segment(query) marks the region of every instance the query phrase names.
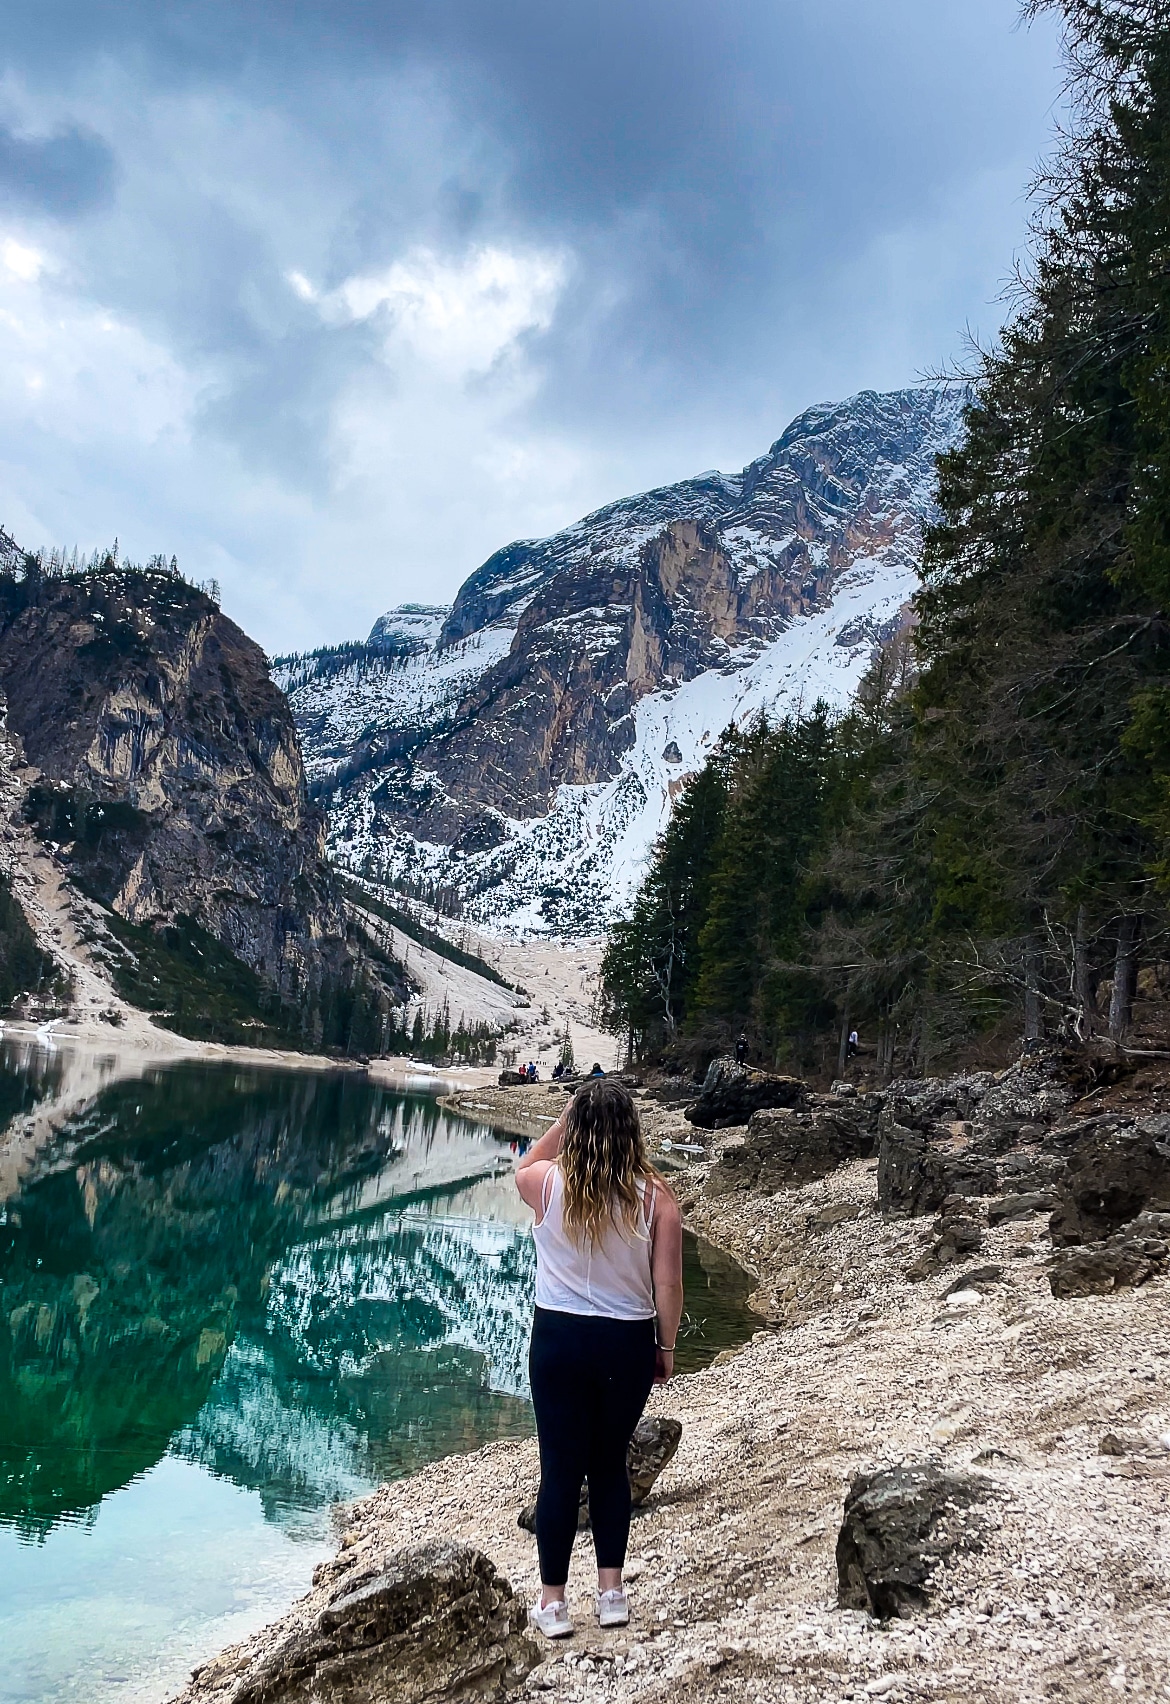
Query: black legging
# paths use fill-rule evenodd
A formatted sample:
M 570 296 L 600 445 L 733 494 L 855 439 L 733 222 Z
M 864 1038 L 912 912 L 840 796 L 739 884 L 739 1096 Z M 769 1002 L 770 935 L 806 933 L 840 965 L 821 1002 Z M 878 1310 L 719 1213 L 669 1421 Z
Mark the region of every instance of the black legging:
M 652 1386 L 655 1368 L 654 1320 L 624 1320 L 567 1314 L 539 1308 L 535 1310 L 529 1362 L 531 1387 L 539 1437 L 541 1480 L 536 1509 L 536 1529 L 542 1582 L 557 1586 L 567 1580 L 583 1480 L 588 1480 L 591 1523 L 598 1568 L 619 1568 L 624 1564 L 630 1521 L 630 1490 L 626 1467 L 627 1448 Z

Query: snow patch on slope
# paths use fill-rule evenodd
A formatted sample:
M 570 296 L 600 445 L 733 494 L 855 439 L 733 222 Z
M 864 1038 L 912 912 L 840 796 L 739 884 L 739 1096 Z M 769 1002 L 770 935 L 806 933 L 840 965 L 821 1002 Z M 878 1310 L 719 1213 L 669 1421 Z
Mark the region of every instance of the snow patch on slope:
M 437 626 L 425 649 L 400 660 L 364 655 L 296 683 L 295 707 L 304 753 L 306 774 L 310 782 L 330 778 L 366 739 L 383 730 L 440 730 L 452 722 L 459 703 L 488 669 L 508 653 L 515 633 L 510 626 L 492 625 L 441 651 L 434 650 Z M 374 625 L 385 633 L 399 611 L 391 611 Z M 274 666 L 273 679 L 286 690 L 280 669 Z
M 725 667 L 644 697 L 632 710 L 636 738 L 612 780 L 585 786 L 561 786 L 549 815 L 526 820 L 499 818 L 505 837 L 501 845 L 476 853 L 378 832 L 373 795 L 377 779 L 336 806 L 330 830 L 331 853 L 339 862 L 394 885 L 419 880 L 457 886 L 466 893 L 465 914 L 480 926 L 507 935 L 592 932 L 625 903 L 641 880 L 650 850 L 667 823 L 672 802 L 686 776 L 700 768 L 724 729 L 762 713 L 772 716 L 811 707 L 819 698 L 838 710 L 848 705 L 870 660 L 876 640 L 893 627 L 919 582 L 909 563 L 872 558 L 856 562 L 839 581 L 830 607 L 795 621 L 777 639 L 734 647 Z M 438 777 L 420 774 L 415 784 L 438 789 Z

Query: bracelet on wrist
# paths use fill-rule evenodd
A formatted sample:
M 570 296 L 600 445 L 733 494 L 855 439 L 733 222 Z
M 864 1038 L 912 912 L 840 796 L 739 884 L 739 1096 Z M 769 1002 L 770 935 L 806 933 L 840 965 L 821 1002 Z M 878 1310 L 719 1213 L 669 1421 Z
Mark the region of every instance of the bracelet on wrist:
M 667 1346 L 656 1341 L 656 1348 L 661 1352 L 673 1354 L 675 1353 L 675 1346 Z

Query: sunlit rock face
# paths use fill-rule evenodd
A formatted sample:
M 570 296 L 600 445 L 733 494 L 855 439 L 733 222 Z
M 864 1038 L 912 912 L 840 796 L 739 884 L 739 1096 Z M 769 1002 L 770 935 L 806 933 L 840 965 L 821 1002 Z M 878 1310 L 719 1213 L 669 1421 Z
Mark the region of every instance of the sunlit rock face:
M 7 701 L 8 724 L 42 783 L 41 808 L 69 866 L 87 888 L 131 922 L 155 924 L 190 915 L 240 959 L 288 994 L 316 983 L 344 957 L 344 924 L 324 869 L 323 821 L 308 799 L 296 730 L 286 701 L 269 679 L 266 656 L 204 593 L 167 573 L 110 570 L 85 576 L 0 578 L 0 686 Z
M 684 776 L 699 766 L 727 724 L 824 700 L 846 704 L 879 641 L 895 629 L 917 587 L 923 525 L 933 511 L 936 456 L 959 437 L 963 395 L 921 388 L 808 409 L 763 456 L 736 475 L 709 474 L 613 503 L 547 540 L 511 543 L 469 577 L 449 612 L 411 607 L 382 616 L 365 648 L 278 661 L 274 677 L 290 692 L 314 788 L 329 805 L 331 848 L 338 859 L 374 881 L 425 882 L 454 889 L 470 916 L 488 925 L 569 933 L 598 927 L 629 892 Z

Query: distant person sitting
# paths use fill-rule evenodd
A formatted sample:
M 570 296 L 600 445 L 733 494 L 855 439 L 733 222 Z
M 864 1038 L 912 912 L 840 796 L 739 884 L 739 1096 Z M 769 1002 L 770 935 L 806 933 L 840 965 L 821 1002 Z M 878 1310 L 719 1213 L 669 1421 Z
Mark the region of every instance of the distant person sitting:
M 745 1031 L 741 1032 L 735 1044 L 735 1059 L 738 1065 L 744 1065 L 748 1059 L 749 1046 Z
M 606 1075 L 600 1063 L 595 1062 L 589 1074 L 590 1078 L 600 1078 Z
M 561 1059 L 554 1067 L 552 1073 L 552 1081 L 560 1081 L 565 1075 L 566 1071 L 565 1062 Z

